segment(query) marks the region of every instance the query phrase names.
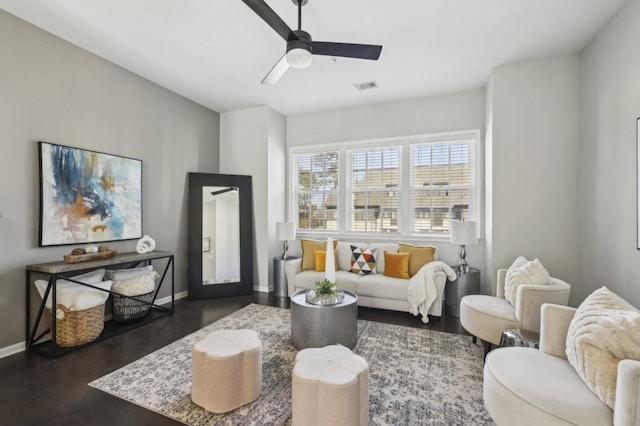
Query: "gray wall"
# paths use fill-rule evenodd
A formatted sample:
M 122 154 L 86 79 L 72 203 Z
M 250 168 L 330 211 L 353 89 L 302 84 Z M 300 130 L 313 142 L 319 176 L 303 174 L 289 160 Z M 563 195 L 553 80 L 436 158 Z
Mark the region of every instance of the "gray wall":
M 539 258 L 551 275 L 569 282 L 574 288 L 578 286 L 577 223 L 576 218 L 578 197 L 577 193 L 579 126 L 579 56 L 575 54 L 565 56 L 498 67 L 493 70 L 488 88 L 486 155 L 486 208 L 488 252 L 486 269 L 493 295 L 497 269 L 508 268 L 518 255 L 522 255 L 529 259 Z
M 629 1 L 582 53 L 580 82 L 581 88 L 579 172 L 579 212 L 577 218 L 579 222 L 580 287 L 572 291 L 572 300 L 578 301 L 600 286 L 606 286 L 636 306 L 640 308 L 640 254 L 636 245 L 636 201 L 638 194 L 636 175 L 636 120 L 640 115 L 640 55 L 638 45 L 640 38 L 640 1 Z
M 294 147 L 373 139 L 478 129 L 483 131 L 485 123 L 485 92 L 481 88 L 453 94 L 325 111 L 289 116 L 287 120 L 287 147 Z M 435 240 L 424 239 L 414 242 L 431 243 L 438 247 L 438 258 L 450 264 L 458 264 L 460 246 L 450 245 L 448 238 Z M 485 250 L 483 244 L 467 246 L 467 260 L 470 265 L 482 269 L 485 263 Z M 300 254 L 300 244 L 291 244 L 291 254 Z M 349 237 L 348 241 L 358 242 L 363 240 Z M 402 238 L 403 241 L 414 241 L 414 238 Z
M 60 260 L 72 247 L 37 248 L 39 202 L 37 141 L 41 140 L 136 158 L 143 160 L 143 230 L 156 240 L 158 249 L 175 251 L 176 257 L 176 291 L 186 291 L 187 197 L 187 171 L 218 172 L 219 130 L 219 115 L 51 35 L 0 10 L 0 138 L 0 311 L 0 348 L 24 341 L 25 296 L 24 269 L 25 264 Z M 135 251 L 135 241 L 108 244 L 120 252 Z M 160 297 L 170 294 L 168 286 L 160 293 Z

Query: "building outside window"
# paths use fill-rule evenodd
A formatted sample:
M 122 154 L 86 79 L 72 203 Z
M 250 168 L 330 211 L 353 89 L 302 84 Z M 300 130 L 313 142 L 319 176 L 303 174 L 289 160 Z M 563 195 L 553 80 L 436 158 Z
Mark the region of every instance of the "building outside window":
M 296 218 L 299 231 L 313 233 L 423 236 L 448 236 L 451 220 L 478 220 L 479 204 L 479 131 L 471 131 L 374 141 L 351 142 L 332 146 L 331 150 L 315 147 L 290 149 L 290 166 L 289 217 Z

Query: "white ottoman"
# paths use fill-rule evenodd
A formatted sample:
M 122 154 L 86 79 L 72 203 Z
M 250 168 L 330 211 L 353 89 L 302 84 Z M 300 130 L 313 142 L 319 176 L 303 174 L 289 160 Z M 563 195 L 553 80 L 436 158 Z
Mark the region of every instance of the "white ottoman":
M 311 348 L 300 351 L 296 356 L 292 380 L 292 425 L 361 425 L 366 426 L 368 422 L 368 365 L 365 359 L 352 353 L 350 349 L 339 345 L 333 345 L 320 348 Z
M 222 330 L 211 333 L 194 345 L 192 353 L 192 401 L 210 412 L 219 413 L 225 413 L 255 400 L 261 395 L 262 373 L 262 345 L 257 333 L 252 330 L 245 329 L 241 330 Z

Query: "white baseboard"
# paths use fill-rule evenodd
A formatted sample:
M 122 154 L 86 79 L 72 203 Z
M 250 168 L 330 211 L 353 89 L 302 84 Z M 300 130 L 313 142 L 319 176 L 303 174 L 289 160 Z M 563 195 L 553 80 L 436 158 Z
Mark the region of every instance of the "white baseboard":
M 26 342 L 23 341 L 3 348 L 0 348 L 0 359 L 24 351 L 26 347 Z
M 159 305 L 163 305 L 171 302 L 171 295 L 162 298 L 156 299 L 155 304 Z M 184 291 L 175 294 L 175 300 L 177 300 L 185 298 L 188 296 L 188 291 Z
M 263 292 L 267 293 L 271 291 L 273 291 L 266 286 L 254 286 L 253 289 L 254 291 L 259 292 Z
M 0 359 L 10 356 L 17 353 L 25 351 L 26 347 L 26 342 L 23 341 L 0 349 Z M 171 302 L 171 295 L 158 299 L 154 302 L 158 305 L 163 305 Z M 186 298 L 188 295 L 188 291 L 183 291 L 175 294 L 175 300 Z M 105 320 L 111 320 L 111 315 L 105 316 Z

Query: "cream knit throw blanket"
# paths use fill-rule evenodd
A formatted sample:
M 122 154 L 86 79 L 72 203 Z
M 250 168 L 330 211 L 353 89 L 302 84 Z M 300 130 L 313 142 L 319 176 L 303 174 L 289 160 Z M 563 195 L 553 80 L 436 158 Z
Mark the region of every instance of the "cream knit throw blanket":
M 619 361 L 626 359 L 640 360 L 640 311 L 603 286 L 588 296 L 578 308 L 569 326 L 566 343 L 566 354 L 569 362 L 593 392 L 612 409 L 614 408 L 617 377 L 617 369 Z

